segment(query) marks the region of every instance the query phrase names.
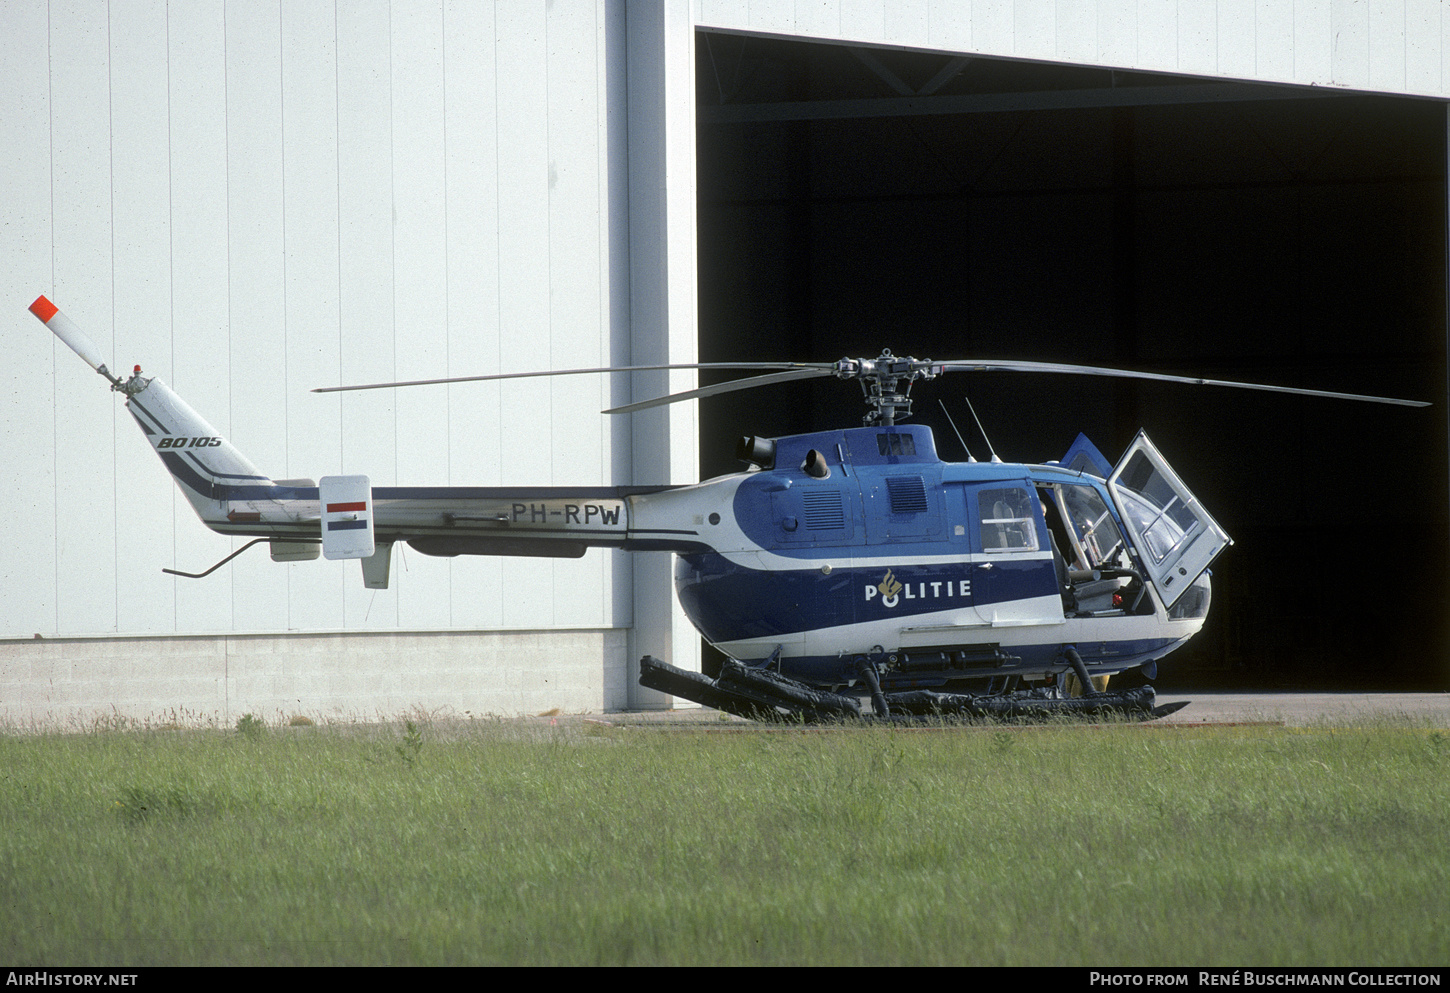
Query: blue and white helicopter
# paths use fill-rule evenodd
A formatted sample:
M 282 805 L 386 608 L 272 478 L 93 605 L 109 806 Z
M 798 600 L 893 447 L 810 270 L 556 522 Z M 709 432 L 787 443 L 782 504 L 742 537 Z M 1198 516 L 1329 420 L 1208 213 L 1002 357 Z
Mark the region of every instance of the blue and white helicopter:
M 858 380 L 868 408 L 863 427 L 774 438 L 742 438 L 737 454 L 751 469 L 691 485 L 575 488 L 372 487 L 365 475 L 277 481 L 265 475 L 161 381 L 137 371 L 125 381 L 109 372 L 97 347 L 43 295 L 30 310 L 127 400 L 125 404 L 203 523 L 218 533 L 256 538 L 211 569 L 264 540 L 277 561 L 359 558 L 366 587 L 387 588 L 392 546 L 401 541 L 427 555 L 581 556 L 591 547 L 674 552 L 677 596 L 698 631 L 729 658 L 717 679 L 644 658 L 640 683 L 720 709 L 756 719 L 835 720 L 862 715 L 861 697 L 870 695 L 872 720 L 900 720 L 940 714 L 1038 716 L 1058 711 L 1114 711 L 1143 718 L 1162 716 L 1151 687 L 1107 693 L 1107 677 L 1137 669 L 1153 679 L 1156 662 L 1202 629 L 1211 601 L 1209 566 L 1231 540 L 1142 432 L 1114 466 L 1082 435 L 1058 463 L 942 462 L 929 427 L 897 423 L 910 415 L 913 382 L 961 371 L 1025 371 L 1122 377 L 1414 406 L 1422 402 L 1100 368 L 1022 361 L 930 361 L 891 355 L 826 363 L 724 363 L 556 371 L 525 375 L 560 375 L 671 368 L 769 369 L 764 374 L 614 408 L 615 414 L 772 383 L 828 377 Z M 318 392 L 513 378 L 513 374 L 329 388 Z

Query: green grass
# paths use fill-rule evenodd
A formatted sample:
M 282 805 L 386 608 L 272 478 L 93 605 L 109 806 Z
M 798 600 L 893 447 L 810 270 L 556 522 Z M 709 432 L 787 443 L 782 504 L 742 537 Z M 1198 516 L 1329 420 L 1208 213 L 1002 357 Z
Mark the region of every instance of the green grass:
M 711 734 L 484 722 L 393 726 L 0 735 L 0 960 L 21 964 L 956 964 L 1435 965 L 1450 961 L 1450 731 L 1398 722 L 1365 727 L 1169 729 L 1139 727 Z

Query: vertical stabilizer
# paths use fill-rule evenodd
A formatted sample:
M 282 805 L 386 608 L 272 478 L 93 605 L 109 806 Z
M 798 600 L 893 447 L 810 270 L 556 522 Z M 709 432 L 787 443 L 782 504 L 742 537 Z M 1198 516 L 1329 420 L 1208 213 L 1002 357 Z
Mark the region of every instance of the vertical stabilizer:
M 128 410 L 202 521 L 210 526 L 258 523 L 276 517 L 278 488 L 226 439 L 161 380 L 144 376 L 139 366 L 125 382 L 110 373 L 96 344 L 48 299 L 41 295 L 29 309 L 85 362 L 111 382 L 112 389 L 125 395 Z
M 226 504 L 241 501 L 248 502 L 271 497 L 272 480 L 258 470 L 246 457 L 162 381 L 154 378 L 144 380 L 139 372 L 120 388 L 129 395 L 126 405 L 136 422 L 203 521 L 209 522 L 227 516 Z

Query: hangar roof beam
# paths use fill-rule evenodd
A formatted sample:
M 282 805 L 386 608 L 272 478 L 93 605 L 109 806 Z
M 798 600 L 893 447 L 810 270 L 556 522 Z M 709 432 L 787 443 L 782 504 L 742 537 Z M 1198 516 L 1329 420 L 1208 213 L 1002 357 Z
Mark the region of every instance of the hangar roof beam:
M 1244 83 L 1195 83 L 1187 84 L 932 96 L 925 93 L 898 97 L 701 106 L 698 110 L 700 123 L 730 123 L 1012 112 L 1039 110 L 1102 108 L 1284 100 L 1319 99 L 1346 95 L 1333 90 Z M 942 84 L 935 79 L 923 90 Z
M 949 58 L 935 76 L 919 89 L 915 89 L 877 58 L 870 49 L 855 47 L 849 49 L 853 55 L 897 93 L 906 97 L 931 95 L 956 76 L 972 59 L 966 56 L 957 56 Z

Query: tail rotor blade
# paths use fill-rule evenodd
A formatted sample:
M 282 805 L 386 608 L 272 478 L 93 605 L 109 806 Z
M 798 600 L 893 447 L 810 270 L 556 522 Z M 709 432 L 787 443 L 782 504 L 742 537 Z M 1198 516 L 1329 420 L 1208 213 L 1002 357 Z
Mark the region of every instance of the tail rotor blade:
M 87 335 L 46 297 L 41 294 L 28 309 L 64 343 L 94 370 L 115 384 L 119 382 L 108 370 L 99 349 Z

